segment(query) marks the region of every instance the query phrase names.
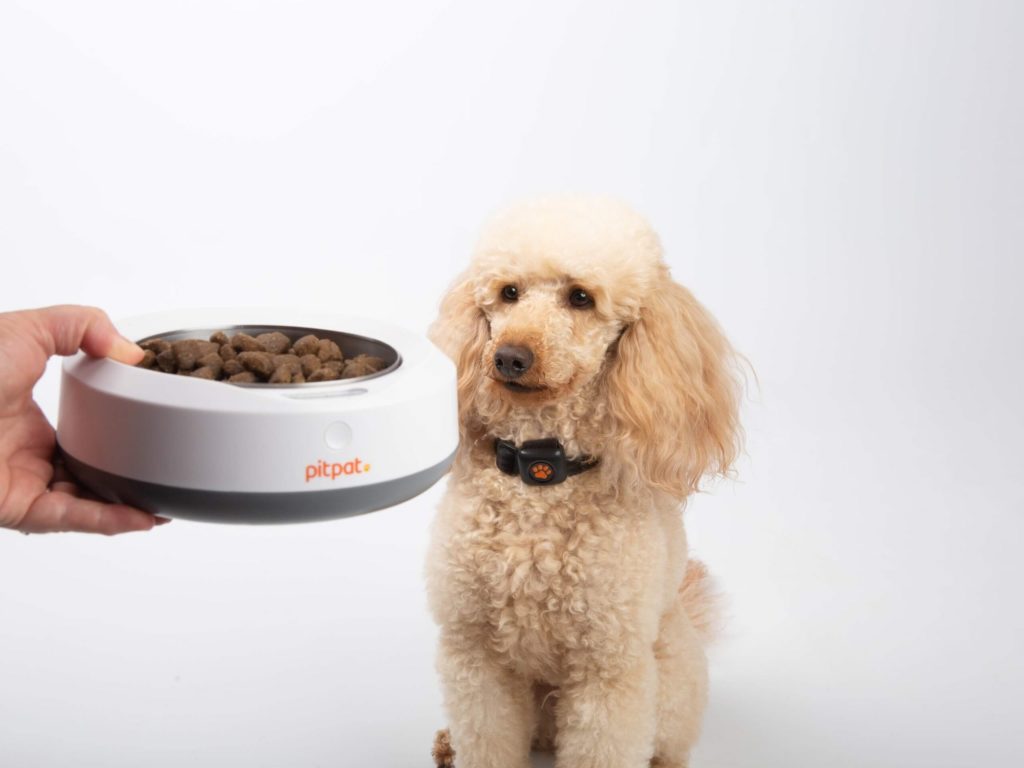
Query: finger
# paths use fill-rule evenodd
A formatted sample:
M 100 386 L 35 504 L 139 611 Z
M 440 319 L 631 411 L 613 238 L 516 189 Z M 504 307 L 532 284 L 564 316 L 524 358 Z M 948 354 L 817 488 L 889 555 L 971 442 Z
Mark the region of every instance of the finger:
M 101 503 L 110 504 L 88 489 L 73 482 L 69 483 L 72 489 L 67 491 L 71 495 L 81 499 L 91 500 Z M 156 526 L 162 525 L 171 522 L 171 518 L 164 517 L 157 515 L 153 515 Z M 64 489 L 55 489 L 59 491 Z
M 35 325 L 40 340 L 48 356 L 73 354 L 80 349 L 95 357 L 106 357 L 129 364 L 134 364 L 140 361 L 144 355 L 143 350 L 134 343 L 120 335 L 105 312 L 97 308 L 73 305 L 60 305 L 29 311 L 29 315 Z
M 49 490 L 52 492 L 58 492 L 65 493 L 72 496 L 79 497 L 81 496 L 81 489 L 74 482 L 64 481 L 56 481 L 50 483 Z
M 37 497 L 17 528 L 27 533 L 66 532 L 70 531 L 113 535 L 127 532 L 149 530 L 159 523 L 157 518 L 150 514 L 128 506 L 112 504 L 76 497 L 62 491 L 50 491 Z
M 76 481 L 74 477 L 66 467 L 66 463 L 60 451 L 55 451 L 52 460 L 52 478 L 50 482 L 51 487 L 58 483 L 75 483 Z

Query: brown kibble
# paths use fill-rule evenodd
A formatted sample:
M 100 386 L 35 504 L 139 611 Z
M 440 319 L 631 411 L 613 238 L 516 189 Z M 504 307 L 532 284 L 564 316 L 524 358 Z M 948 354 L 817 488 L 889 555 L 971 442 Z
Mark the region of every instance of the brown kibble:
M 154 339 L 141 343 L 140 346 L 145 350 L 152 350 L 157 356 L 162 352 L 171 348 L 170 342 L 160 339 Z
M 318 350 L 319 341 L 315 335 L 306 335 L 297 340 L 292 347 L 292 353 L 300 357 L 309 354 L 317 354 Z
M 300 365 L 300 358 L 293 354 L 278 354 L 273 356 L 273 365 L 277 368 L 283 365 L 288 365 L 294 368 Z
M 311 383 L 316 382 L 329 381 L 336 380 L 340 378 L 339 372 L 331 368 L 324 366 L 314 371 L 308 376 L 306 380 Z
M 176 358 L 173 350 L 169 346 L 161 352 L 157 354 L 156 359 L 157 364 L 161 371 L 169 373 L 175 372 L 177 368 Z
M 208 339 L 180 339 L 173 341 L 157 338 L 142 343 L 144 355 L 138 366 L 173 374 L 186 375 L 209 380 L 224 380 L 234 383 L 251 383 L 296 384 L 328 381 L 366 376 L 384 369 L 387 365 L 383 359 L 364 354 L 345 360 L 343 351 L 334 340 L 307 334 L 291 344 L 286 333 L 271 331 L 254 336 L 241 332 L 229 336 L 225 330 L 212 331 Z
M 270 377 L 267 383 L 274 384 L 287 384 L 292 383 L 293 376 L 293 372 L 291 368 L 287 366 L 283 366 L 276 369 Z
M 264 351 L 261 344 L 253 337 L 247 334 L 239 332 L 232 336 L 229 343 L 239 352 L 247 352 Z
M 171 345 L 175 356 L 178 371 L 190 371 L 196 366 L 196 362 L 200 354 L 198 341 L 193 339 L 174 341 Z
M 302 375 L 301 367 L 297 359 L 293 361 L 284 361 L 281 365 L 277 366 L 270 378 L 270 383 L 301 383 L 305 381 Z M 282 358 L 288 356 L 278 356 Z
M 198 350 L 197 358 L 213 353 L 214 354 L 218 354 L 220 345 L 214 342 L 199 340 L 196 341 Z
M 379 357 L 362 354 L 352 358 L 357 361 L 362 361 L 363 364 L 371 369 L 374 373 L 383 370 L 386 366 L 385 361 Z
M 225 363 L 217 352 L 211 352 L 201 357 L 196 361 L 197 368 L 211 368 L 215 373 L 218 378 Z
M 333 341 L 329 339 L 321 339 L 318 344 L 317 354 L 320 360 L 324 362 L 335 360 L 343 360 L 342 353 L 339 346 Z
M 174 353 L 178 370 L 189 371 L 196 367 L 200 358 L 204 356 L 218 351 L 217 345 L 206 341 L 191 339 L 174 341 L 171 346 Z
M 289 338 L 283 333 L 275 331 L 261 334 L 256 337 L 256 341 L 260 343 L 265 351 L 275 355 L 285 353 L 291 345 Z
M 312 373 L 321 368 L 322 364 L 319 358 L 314 354 L 308 354 L 301 357 L 299 360 L 302 370 L 304 376 L 308 378 Z
M 246 351 L 240 353 L 237 359 L 245 369 L 254 373 L 265 379 L 271 376 L 274 371 L 274 367 L 272 357 L 268 352 Z
M 359 355 L 346 363 L 342 373 L 342 378 L 351 378 L 365 376 L 378 372 L 384 367 L 384 361 L 380 358 L 363 355 Z
M 216 380 L 219 375 L 219 370 L 215 370 L 214 368 L 207 366 L 203 366 L 192 371 L 190 375 L 193 377 L 211 380 Z

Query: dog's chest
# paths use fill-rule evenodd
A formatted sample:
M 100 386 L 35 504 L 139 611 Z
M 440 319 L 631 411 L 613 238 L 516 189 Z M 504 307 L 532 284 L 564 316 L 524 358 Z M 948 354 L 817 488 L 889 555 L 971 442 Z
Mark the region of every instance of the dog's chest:
M 594 608 L 604 613 L 609 607 L 595 605 L 600 599 L 600 578 L 603 560 L 611 556 L 601 545 L 616 538 L 601 533 L 609 524 L 608 516 L 595 515 L 595 498 L 565 492 L 554 494 L 527 493 L 508 498 L 483 498 L 469 523 L 460 550 L 461 567 L 473 583 L 474 610 L 484 627 L 490 644 L 510 665 L 533 676 L 555 681 L 560 677 L 566 652 L 578 647 L 589 630 Z

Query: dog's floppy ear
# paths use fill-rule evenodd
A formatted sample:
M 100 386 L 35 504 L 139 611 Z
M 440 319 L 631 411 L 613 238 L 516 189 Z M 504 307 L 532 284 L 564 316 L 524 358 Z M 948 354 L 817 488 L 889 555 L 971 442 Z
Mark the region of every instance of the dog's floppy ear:
M 737 453 L 741 436 L 738 418 L 739 385 L 735 352 L 713 319 L 687 289 L 672 280 L 664 264 L 656 288 L 644 299 L 639 318 L 625 329 L 617 343 L 606 380 L 609 412 L 615 423 L 617 460 L 635 469 L 634 478 L 681 498 L 697 490 L 702 476 L 726 474 Z
M 441 302 L 438 316 L 428 329 L 428 338 L 453 360 L 457 367 L 460 429 L 464 431 L 469 427 L 472 399 L 480 384 L 483 373 L 483 351 L 489 335 L 487 320 L 475 302 L 470 270 L 465 270 L 452 284 Z

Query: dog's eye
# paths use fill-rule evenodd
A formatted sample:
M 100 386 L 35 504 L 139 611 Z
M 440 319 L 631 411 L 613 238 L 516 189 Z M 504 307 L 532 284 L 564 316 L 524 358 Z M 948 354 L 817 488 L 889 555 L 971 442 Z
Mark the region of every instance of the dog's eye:
M 501 291 L 501 295 L 504 300 L 508 302 L 514 302 L 518 300 L 519 296 L 518 288 L 514 285 L 505 285 Z
M 580 288 L 574 288 L 569 295 L 569 301 L 572 306 L 578 308 L 588 308 L 594 306 L 594 300 L 586 291 Z

